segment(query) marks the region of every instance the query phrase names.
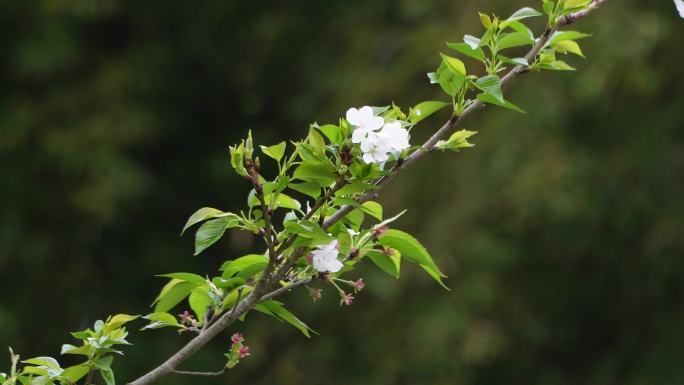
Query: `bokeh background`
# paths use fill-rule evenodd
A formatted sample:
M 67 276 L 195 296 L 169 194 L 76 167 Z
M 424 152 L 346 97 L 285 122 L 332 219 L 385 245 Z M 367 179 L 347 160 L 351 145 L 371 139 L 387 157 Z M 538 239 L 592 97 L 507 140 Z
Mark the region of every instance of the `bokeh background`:
M 517 80 L 508 97 L 529 112 L 524 115 L 490 107 L 461 126 L 478 132 L 475 148 L 458 154 L 434 154 L 412 167 L 388 186 L 381 199 L 388 213 L 410 209 L 397 225 L 421 238 L 449 277 L 450 293 L 409 265 L 398 282 L 369 266 L 357 272 L 369 285 L 351 308 L 341 308 L 332 290 L 324 290 L 324 300 L 313 305 L 304 291 L 290 294 L 286 302 L 321 335 L 308 340 L 288 326 L 254 313 L 232 329 L 245 333 L 254 355 L 225 377 L 217 379 L 168 377 L 162 384 L 424 384 L 543 385 L 684 384 L 684 84 L 682 73 L 684 26 L 671 1 L 614 0 L 575 27 L 596 34 L 582 43 L 589 60 L 568 59 L 580 72 L 531 74 Z M 164 281 L 153 275 L 184 270 L 209 275 L 225 260 L 262 247 L 249 236 L 234 234 L 194 258 L 192 236 L 177 236 L 187 216 L 202 205 L 232 210 L 242 207 L 248 186 L 230 171 L 226 150 L 251 128 L 262 145 L 305 136 L 309 122 L 334 122 L 349 106 L 397 104 L 408 107 L 420 101 L 443 97 L 424 75 L 436 67 L 445 41 L 457 41 L 465 33 L 480 34 L 476 9 L 507 15 L 521 6 L 541 7 L 536 1 L 351 0 L 256 2 L 209 0 L 198 2 L 84 0 L 0 1 L 0 261 L 0 346 L 11 346 L 23 356 L 58 355 L 61 344 L 72 342 L 69 333 L 111 313 L 145 313 Z M 121 384 L 161 362 L 189 337 L 163 330 L 131 333 L 134 346 L 114 365 Z M 218 370 L 222 364 L 228 333 L 185 365 L 190 370 Z M 446 118 L 442 113 L 414 131 L 414 141 L 424 138 Z

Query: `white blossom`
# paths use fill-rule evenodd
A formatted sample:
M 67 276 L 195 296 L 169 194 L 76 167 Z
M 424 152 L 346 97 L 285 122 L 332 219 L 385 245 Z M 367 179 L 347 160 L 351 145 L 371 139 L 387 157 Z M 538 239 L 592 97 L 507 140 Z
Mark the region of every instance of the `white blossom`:
M 367 163 L 380 163 L 382 164 L 389 159 L 389 153 L 391 149 L 383 138 L 378 133 L 372 132 L 361 142 L 360 147 L 363 153 L 363 160 Z
M 410 147 L 409 140 L 409 134 L 407 130 L 403 128 L 400 121 L 386 122 L 383 117 L 374 115 L 372 107 L 364 106 L 359 109 L 351 108 L 347 111 L 346 117 L 348 122 L 354 126 L 352 134 L 352 142 L 360 144 L 360 147 L 363 153 L 363 161 L 367 163 L 379 163 L 382 167 L 389 158 L 389 155 L 403 150 Z
M 679 13 L 680 17 L 684 18 L 684 1 L 680 0 L 674 0 L 675 5 L 677 10 Z
M 390 147 L 391 150 L 396 152 L 401 151 L 410 147 L 409 140 L 409 134 L 407 130 L 401 127 L 401 122 L 397 121 L 393 121 L 395 122 L 386 123 L 382 129 L 377 135 L 382 138 L 386 146 Z
M 320 272 L 338 272 L 343 267 L 343 263 L 337 260 L 339 254 L 338 249 L 338 241 L 334 239 L 330 244 L 317 246 L 317 249 L 312 252 L 312 264 L 315 269 Z
M 355 126 L 355 130 L 352 134 L 352 143 L 360 143 L 370 133 L 381 128 L 384 123 L 384 119 L 379 116 L 375 116 L 372 107 L 368 106 L 364 106 L 359 109 L 351 108 L 346 112 L 346 118 L 349 123 Z

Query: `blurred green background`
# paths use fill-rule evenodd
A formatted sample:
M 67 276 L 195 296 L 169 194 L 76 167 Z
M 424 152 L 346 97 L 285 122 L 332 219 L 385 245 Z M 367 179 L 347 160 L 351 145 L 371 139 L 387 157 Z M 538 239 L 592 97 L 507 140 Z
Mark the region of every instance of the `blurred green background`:
M 230 330 L 244 332 L 254 355 L 222 379 L 165 378 L 162 384 L 472 384 L 523 385 L 684 384 L 684 199 L 684 84 L 682 73 L 684 26 L 671 1 L 612 1 L 573 28 L 596 34 L 582 43 L 588 59 L 568 58 L 580 72 L 529 74 L 517 80 L 508 97 L 528 111 L 525 115 L 491 107 L 461 125 L 477 132 L 475 148 L 458 154 L 433 154 L 406 171 L 381 196 L 387 213 L 410 209 L 397 225 L 421 239 L 448 275 L 449 293 L 409 265 L 398 282 L 369 266 L 352 274 L 369 283 L 352 307 L 340 308 L 334 290 L 324 288 L 324 300 L 314 305 L 302 290 L 285 300 L 320 335 L 308 340 L 291 327 L 254 313 Z M 424 76 L 436 67 L 445 41 L 458 41 L 463 34 L 480 34 L 477 9 L 505 16 L 523 6 L 542 7 L 535 1 L 348 0 L 268 2 L 208 1 L 9 0 L 0 2 L 0 273 L 0 346 L 11 346 L 23 356 L 58 355 L 61 344 L 73 342 L 67 332 L 86 327 L 96 319 L 118 312 L 145 313 L 164 281 L 152 275 L 183 270 L 211 275 L 224 260 L 262 247 L 249 236 L 234 234 L 195 258 L 192 236 L 177 236 L 186 218 L 201 205 L 235 210 L 242 206 L 249 187 L 228 168 L 227 149 L 251 128 L 262 145 L 305 136 L 309 122 L 332 122 L 351 106 L 398 104 L 407 107 L 442 95 Z M 162 330 L 131 335 L 134 345 L 114 366 L 122 384 L 161 362 L 189 337 Z M 229 333 L 184 365 L 193 370 L 219 370 Z M 414 130 L 414 142 L 424 138 L 447 117 L 441 114 Z M 532 24 L 540 31 L 542 19 Z

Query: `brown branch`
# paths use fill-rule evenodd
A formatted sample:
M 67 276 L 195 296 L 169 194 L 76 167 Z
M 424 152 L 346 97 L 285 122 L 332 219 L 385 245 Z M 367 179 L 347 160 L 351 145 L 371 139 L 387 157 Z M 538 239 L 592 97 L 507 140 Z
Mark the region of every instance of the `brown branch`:
M 161 365 L 129 384 L 130 385 L 147 385 L 175 371 L 176 367 L 195 353 L 244 313 L 248 311 L 265 298 L 269 299 L 281 294 L 293 288 L 294 283 L 267 294 L 265 292 L 269 282 L 269 277 L 275 267 L 276 257 L 271 257 L 254 290 L 241 302 L 235 305 L 233 311 L 226 313 L 200 334 L 193 339 Z M 466 117 L 484 106 L 483 102 L 477 101 L 466 108 L 459 117 L 453 116 L 426 141 L 421 148 L 415 151 L 402 162 L 395 166 L 391 175 L 379 179 L 376 183 L 378 189 L 393 179 L 396 174 L 424 156 L 428 152 L 432 150 L 437 142 L 450 134 L 459 123 Z M 583 17 L 607 0 L 594 0 L 585 10 L 561 17 L 557 20 L 555 25 L 544 33 L 537 41 L 525 57 L 530 61 L 535 58 L 551 35 L 562 26 L 573 23 Z M 344 206 L 324 221 L 322 228 L 326 229 L 333 225 L 355 208 L 352 206 Z M 506 85 L 527 66 L 516 66 L 507 73 L 502 79 L 502 87 Z M 359 202 L 361 203 L 372 198 L 376 192 L 361 195 Z M 270 214 L 264 209 L 264 218 Z M 285 250 L 281 245 L 280 251 Z M 304 281 L 300 281 L 302 286 Z

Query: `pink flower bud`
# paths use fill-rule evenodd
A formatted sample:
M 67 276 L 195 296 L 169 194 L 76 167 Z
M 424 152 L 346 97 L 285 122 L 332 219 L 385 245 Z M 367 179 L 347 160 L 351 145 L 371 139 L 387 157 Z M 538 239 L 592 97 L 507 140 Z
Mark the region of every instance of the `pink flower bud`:
M 313 302 L 316 302 L 321 299 L 323 290 L 318 288 L 313 288 L 315 289 L 311 289 L 310 294 L 313 300 Z
M 359 279 L 353 282 L 352 286 L 354 287 L 355 291 L 360 291 L 364 289 L 365 287 L 365 283 L 364 283 L 362 278 L 359 278 Z
M 231 338 L 231 342 L 234 344 L 239 344 L 243 342 L 244 340 L 243 336 L 239 333 L 234 333 Z
M 372 231 L 373 237 L 378 238 L 382 236 L 388 229 L 389 228 L 385 225 L 384 225 L 377 228 L 373 229 L 373 233 Z
M 251 355 L 249 351 L 249 347 L 245 345 L 242 345 L 239 350 L 239 354 L 240 358 L 243 358 Z
M 181 314 L 178 315 L 179 319 L 181 324 L 186 325 L 190 325 L 193 323 L 194 319 L 192 315 L 186 310 Z
M 350 294 L 342 292 L 340 293 L 341 297 L 340 305 L 344 304 L 348 305 L 348 306 L 352 304 L 354 297 Z

